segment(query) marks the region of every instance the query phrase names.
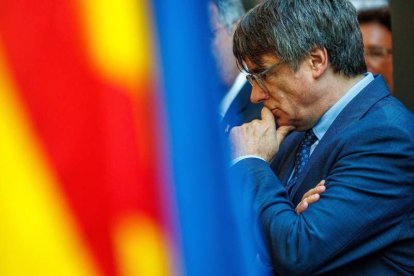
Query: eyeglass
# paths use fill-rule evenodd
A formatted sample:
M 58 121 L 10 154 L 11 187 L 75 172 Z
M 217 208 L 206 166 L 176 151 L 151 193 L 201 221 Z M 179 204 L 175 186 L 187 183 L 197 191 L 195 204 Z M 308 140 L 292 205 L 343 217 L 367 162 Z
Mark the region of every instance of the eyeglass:
M 259 73 L 255 74 L 256 73 L 251 73 L 246 76 L 246 78 L 253 87 L 255 80 L 260 87 L 262 89 L 268 93 L 269 92 L 265 84 L 266 76 L 269 73 L 279 66 L 279 65 L 283 63 L 284 62 L 280 62 L 272 65 L 263 71 Z
M 387 48 L 380 46 L 370 46 L 372 47 L 365 48 L 364 51 L 365 56 L 376 59 L 385 57 L 386 56 L 392 54 L 392 49 Z

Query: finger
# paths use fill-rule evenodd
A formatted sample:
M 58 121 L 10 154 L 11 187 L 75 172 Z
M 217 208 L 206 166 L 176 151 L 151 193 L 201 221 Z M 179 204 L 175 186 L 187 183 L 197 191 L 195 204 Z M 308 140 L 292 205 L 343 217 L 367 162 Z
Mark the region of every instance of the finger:
M 301 201 L 298 205 L 296 209 L 296 213 L 299 215 L 303 212 L 308 208 L 308 203 L 306 201 L 305 199 L 305 201 Z
M 310 196 L 314 194 L 318 194 L 323 193 L 326 189 L 326 187 L 324 185 L 326 181 L 325 180 L 321 180 L 316 186 L 315 188 L 311 189 L 304 194 L 302 198 L 302 201 L 305 198 Z
M 310 190 L 303 195 L 302 199 L 309 197 L 315 194 L 319 194 L 324 192 L 326 189 L 326 187 L 322 185 L 321 186 L 317 186 L 314 188 Z
M 288 133 L 295 129 L 293 126 L 281 126 L 277 128 L 276 133 L 276 137 L 279 144 L 280 145 L 283 141 L 285 137 L 286 137 Z
M 302 200 L 303 200 L 309 197 L 315 193 L 315 189 L 314 191 L 315 188 L 313 188 L 311 189 L 304 194 L 302 198 Z
M 298 215 L 305 211 L 309 206 L 311 204 L 315 203 L 320 199 L 320 195 L 318 194 L 314 194 L 310 196 L 303 199 L 298 205 L 296 209 L 296 212 Z
M 261 119 L 274 128 L 275 128 L 275 119 L 273 114 L 267 107 L 263 107 L 261 111 Z
M 234 127 L 230 129 L 229 132 L 229 137 L 231 141 L 235 141 L 235 137 L 236 137 L 238 132 L 240 132 L 240 127 Z
M 320 199 L 320 195 L 318 194 L 314 194 L 310 196 L 305 199 L 308 204 L 311 204 L 316 202 Z
M 325 180 L 321 180 L 316 186 L 321 186 L 325 185 L 326 181 Z

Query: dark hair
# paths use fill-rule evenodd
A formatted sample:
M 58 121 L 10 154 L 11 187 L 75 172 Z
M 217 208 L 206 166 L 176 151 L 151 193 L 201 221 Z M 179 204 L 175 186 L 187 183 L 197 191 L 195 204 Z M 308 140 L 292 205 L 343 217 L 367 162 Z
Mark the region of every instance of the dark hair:
M 234 35 L 234 44 L 233 49 L 239 68 L 246 70 L 244 60 L 248 59 L 257 65 L 262 66 L 262 55 L 267 54 L 274 54 L 282 61 L 288 63 L 293 70 L 297 70 L 301 61 L 309 54 L 311 50 L 318 47 L 326 48 L 329 57 L 329 61 L 335 73 L 341 73 L 349 77 L 367 72 L 363 54 L 363 45 L 355 8 L 348 0 L 267 0 L 257 6 L 246 14 L 238 25 Z
M 359 24 L 370 23 L 378 23 L 382 25 L 388 29 L 391 33 L 391 20 L 390 11 L 388 7 L 383 7 L 381 8 L 377 8 L 373 9 L 363 10 L 358 13 L 358 18 Z

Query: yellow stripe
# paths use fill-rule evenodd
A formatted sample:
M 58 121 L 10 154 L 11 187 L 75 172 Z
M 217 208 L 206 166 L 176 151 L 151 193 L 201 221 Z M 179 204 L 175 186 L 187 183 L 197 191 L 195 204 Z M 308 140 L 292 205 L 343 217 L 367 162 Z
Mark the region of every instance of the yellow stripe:
M 75 224 L 63 198 L 59 195 L 58 184 L 46 161 L 42 156 L 41 150 L 31 129 L 29 121 L 25 116 L 23 109 L 18 103 L 13 85 L 6 69 L 1 46 L 0 44 L 0 187 L 0 275 L 5 276 L 53 276 L 83 276 L 100 275 L 89 255 L 76 230 Z
M 146 79 L 152 70 L 152 64 L 150 40 L 151 27 L 149 14 L 147 4 L 145 0 L 119 0 L 115 1 L 109 0 L 83 0 L 79 2 L 83 17 L 83 21 L 85 24 L 86 34 L 92 66 L 97 70 L 107 79 L 124 84 L 136 84 L 138 78 Z
M 117 260 L 119 265 L 120 275 L 127 276 L 169 276 L 174 275 L 172 268 L 171 259 L 168 258 L 168 241 L 165 235 L 153 220 L 146 216 L 137 214 L 126 216 L 121 219 L 114 230 L 115 243 Z

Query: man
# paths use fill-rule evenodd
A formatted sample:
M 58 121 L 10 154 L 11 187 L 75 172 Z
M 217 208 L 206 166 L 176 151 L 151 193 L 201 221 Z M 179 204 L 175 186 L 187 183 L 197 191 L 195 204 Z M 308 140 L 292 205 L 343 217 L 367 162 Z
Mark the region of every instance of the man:
M 391 91 L 393 91 L 393 68 L 392 45 L 392 36 L 391 27 L 390 12 L 387 7 L 373 9 L 363 10 L 358 13 L 358 19 L 363 39 L 363 42 L 365 50 L 365 60 L 368 70 L 369 71 L 375 74 L 382 74 Z
M 232 152 L 236 163 L 232 168 L 248 186 L 254 201 L 254 207 L 276 273 L 284 275 L 308 275 L 328 273 L 334 275 L 412 275 L 414 271 L 414 117 L 398 100 L 391 96 L 382 77 L 366 73 L 362 40 L 354 7 L 347 0 L 290 0 L 268 0 L 257 6 L 242 19 L 234 33 L 234 53 L 238 62 L 249 74 L 247 78 L 253 84 L 251 100 L 264 103 L 261 119 L 232 129 L 230 135 L 233 145 Z M 307 191 L 315 186 L 320 180 L 326 180 L 326 190 L 320 195 L 321 199 L 299 215 L 295 213 L 295 208 Z M 276 131 L 274 117 L 280 127 Z M 292 128 L 296 130 L 285 137 Z
M 246 81 L 245 74 L 239 72 L 235 59 L 232 52 L 233 44 L 233 38 L 234 28 L 236 23 L 245 12 L 239 0 L 217 0 L 209 2 L 209 10 L 211 22 L 212 34 L 212 49 L 216 62 L 218 71 L 226 93 L 223 98 L 219 107 L 219 111 L 222 121 L 223 128 L 227 131 L 232 127 L 240 125 L 244 123 L 260 117 L 260 112 L 263 104 L 253 104 L 250 100 L 250 92 L 251 88 L 250 84 Z

